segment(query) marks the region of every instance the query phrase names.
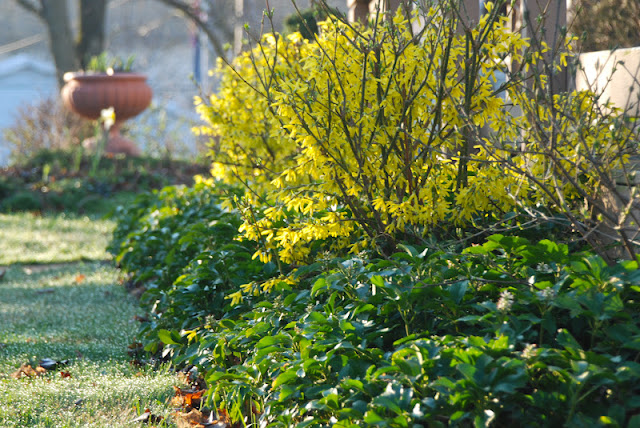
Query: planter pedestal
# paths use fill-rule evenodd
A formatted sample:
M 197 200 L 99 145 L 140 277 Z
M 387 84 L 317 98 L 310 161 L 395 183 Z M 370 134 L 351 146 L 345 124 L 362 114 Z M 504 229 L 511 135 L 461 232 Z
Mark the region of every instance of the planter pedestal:
M 128 156 L 140 156 L 141 152 L 135 143 L 121 134 L 120 129 L 121 124 L 114 124 L 109 131 L 108 139 L 104 148 L 104 153 L 120 154 L 124 154 Z M 82 141 L 82 146 L 89 151 L 93 153 L 96 149 L 99 141 L 97 137 L 89 137 Z
M 137 115 L 146 109 L 151 102 L 152 91 L 146 82 L 146 75 L 126 72 L 110 74 L 104 73 L 65 73 L 65 79 L 66 83 L 61 92 L 62 100 L 66 107 L 83 117 L 90 120 L 95 120 L 99 119 L 103 110 L 113 107 L 115 114 L 115 122 L 109 132 L 109 138 L 105 147 L 105 153 L 121 153 L 137 157 L 141 153 L 135 143 L 119 134 L 123 122 Z M 96 147 L 98 141 L 93 137 L 84 141 L 83 146 L 90 149 Z

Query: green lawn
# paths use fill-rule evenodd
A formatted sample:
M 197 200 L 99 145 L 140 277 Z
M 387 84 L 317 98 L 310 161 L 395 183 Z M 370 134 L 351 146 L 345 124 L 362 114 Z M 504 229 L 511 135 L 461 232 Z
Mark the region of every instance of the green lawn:
M 105 250 L 115 224 L 112 220 L 77 216 L 68 216 L 64 214 L 40 216 L 28 213 L 18 214 L 0 214 L 0 265 L 6 265 L 16 263 L 60 263 L 84 260 L 104 260 L 110 257 Z
M 150 408 L 155 414 L 167 416 L 171 412 L 166 403 L 178 381 L 175 375 L 166 370 L 154 370 L 132 366 L 127 353 L 127 345 L 135 340 L 137 303 L 118 283 L 117 271 L 107 263 L 98 261 L 80 262 L 61 265 L 57 263 L 83 259 L 107 259 L 105 247 L 112 225 L 110 221 L 66 218 L 35 218 L 29 214 L 0 216 L 1 262 L 15 264 L 0 269 L 6 271 L 0 282 L 0 427 L 128 427 L 141 409 Z M 30 363 L 35 366 L 43 358 L 70 361 L 67 366 L 48 372 L 41 377 L 16 379 L 10 376 L 23 364 Z M 32 266 L 19 265 L 32 262 L 57 264 Z M 71 376 L 63 378 L 61 371 L 68 372 Z

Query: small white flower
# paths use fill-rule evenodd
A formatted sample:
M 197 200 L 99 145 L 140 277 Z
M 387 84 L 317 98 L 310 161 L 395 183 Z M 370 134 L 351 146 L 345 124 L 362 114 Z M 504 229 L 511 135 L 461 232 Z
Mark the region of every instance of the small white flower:
M 527 344 L 522 353 L 523 358 L 528 359 L 529 359 L 535 356 L 537 352 L 537 349 L 536 344 Z
M 556 296 L 556 291 L 552 288 L 547 288 L 540 291 L 536 292 L 536 294 L 540 299 L 548 302 L 549 301 L 553 300 Z
M 496 305 L 498 310 L 504 312 L 508 312 L 511 308 L 513 304 L 514 300 L 514 297 L 512 293 L 507 290 L 505 290 L 501 292 L 500 297 Z
M 113 107 L 112 107 L 105 109 L 101 110 L 101 117 L 100 119 L 105 129 L 108 130 L 114 125 L 116 117 L 115 116 L 115 112 Z

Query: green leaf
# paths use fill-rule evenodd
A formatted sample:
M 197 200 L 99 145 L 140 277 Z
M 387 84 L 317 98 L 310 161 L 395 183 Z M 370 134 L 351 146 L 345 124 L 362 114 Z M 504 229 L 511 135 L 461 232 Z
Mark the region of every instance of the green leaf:
M 295 392 L 296 392 L 296 389 L 289 385 L 283 384 L 285 385 L 280 385 L 278 400 L 279 401 L 281 402 L 285 400 Z
M 413 258 L 415 258 L 419 256 L 419 253 L 413 246 L 404 244 L 398 244 L 397 246 L 402 249 Z
M 406 375 L 414 377 L 418 376 L 421 372 L 421 366 L 416 359 L 408 359 L 406 360 L 402 359 L 398 359 L 393 361 L 400 369 Z
M 365 422 L 369 424 L 377 424 L 385 421 L 386 420 L 379 415 L 373 410 L 368 410 L 370 411 L 367 411 L 364 418 L 364 422 Z
M 317 311 L 313 311 L 309 313 L 308 317 L 311 321 L 322 324 L 326 324 L 327 322 L 327 318 L 323 315 Z
M 229 319 L 223 319 L 218 322 L 218 324 L 222 327 L 226 329 L 231 330 L 235 327 L 236 323 L 233 321 Z
M 465 294 L 469 284 L 469 280 L 462 280 L 464 281 L 457 282 L 453 284 L 449 287 L 449 295 L 452 300 L 457 304 L 461 302 Z
M 333 393 L 325 395 L 322 399 L 319 400 L 320 403 L 325 404 L 328 408 L 333 410 L 335 411 L 339 409 L 340 408 L 339 403 L 339 396 L 334 393 Z
M 328 285 L 324 277 L 319 277 L 316 281 L 313 286 L 311 291 L 313 296 L 314 296 L 320 292 L 320 291 L 328 288 Z
M 474 377 L 476 373 L 476 368 L 473 366 L 469 364 L 465 363 L 461 363 L 457 365 L 456 364 L 456 369 L 462 373 L 468 380 L 474 380 Z
M 370 280 L 371 280 L 371 283 L 377 287 L 384 288 L 385 286 L 385 282 L 383 277 L 379 275 L 373 275 Z
M 283 348 L 282 348 L 278 346 L 265 346 L 267 347 L 260 348 L 255 354 L 255 359 L 259 360 L 260 359 L 265 356 L 270 354 L 283 351 Z
M 272 384 L 272 389 L 275 389 L 284 384 L 295 378 L 299 377 L 298 376 L 295 369 L 289 369 L 276 377 Z
M 355 379 L 345 379 L 342 383 L 342 387 L 345 389 L 353 389 L 357 390 L 361 392 L 365 392 L 364 389 L 364 385 L 362 381 Z
M 376 309 L 377 308 L 373 305 L 368 303 L 366 304 L 361 304 L 357 306 L 354 312 L 354 315 L 357 315 L 363 312 L 366 312 L 371 311 Z
M 628 425 L 626 425 L 630 428 L 640 428 L 640 415 L 637 414 L 630 418 Z
M 355 331 L 355 328 L 352 323 L 344 319 L 341 319 L 339 322 L 340 329 L 344 332 L 353 331 Z
M 158 331 L 158 337 L 164 344 L 175 345 L 181 344 L 180 343 L 174 340 L 170 331 L 163 329 Z
M 558 333 L 556 339 L 559 344 L 565 348 L 571 348 L 580 350 L 582 348 L 575 338 L 571 335 L 567 329 L 561 329 Z

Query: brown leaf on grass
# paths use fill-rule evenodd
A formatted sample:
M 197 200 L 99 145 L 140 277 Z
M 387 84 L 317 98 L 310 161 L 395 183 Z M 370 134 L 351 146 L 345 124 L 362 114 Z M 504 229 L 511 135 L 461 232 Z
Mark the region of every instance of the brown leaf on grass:
M 175 407 L 190 408 L 188 407 L 196 408 L 200 407 L 202 401 L 202 397 L 206 390 L 184 390 L 178 387 L 174 386 L 175 394 L 171 401 L 171 405 Z
M 227 428 L 227 424 L 219 421 L 211 421 L 210 414 L 194 409 L 188 412 L 174 412 L 174 418 L 178 428 Z
M 228 424 L 230 424 L 230 419 L 227 410 L 223 408 L 220 409 L 219 408 L 217 412 L 218 416 L 218 421 L 221 422 Z
M 61 371 L 60 374 L 62 378 L 68 378 L 72 377 L 70 373 L 70 372 Z
M 75 282 L 78 284 L 82 283 L 86 278 L 87 277 L 83 274 L 78 274 L 75 279 Z
M 34 369 L 31 365 L 27 364 L 23 364 L 18 370 L 10 375 L 12 378 L 19 379 L 23 377 L 36 377 L 46 373 L 46 369 L 39 366 Z

